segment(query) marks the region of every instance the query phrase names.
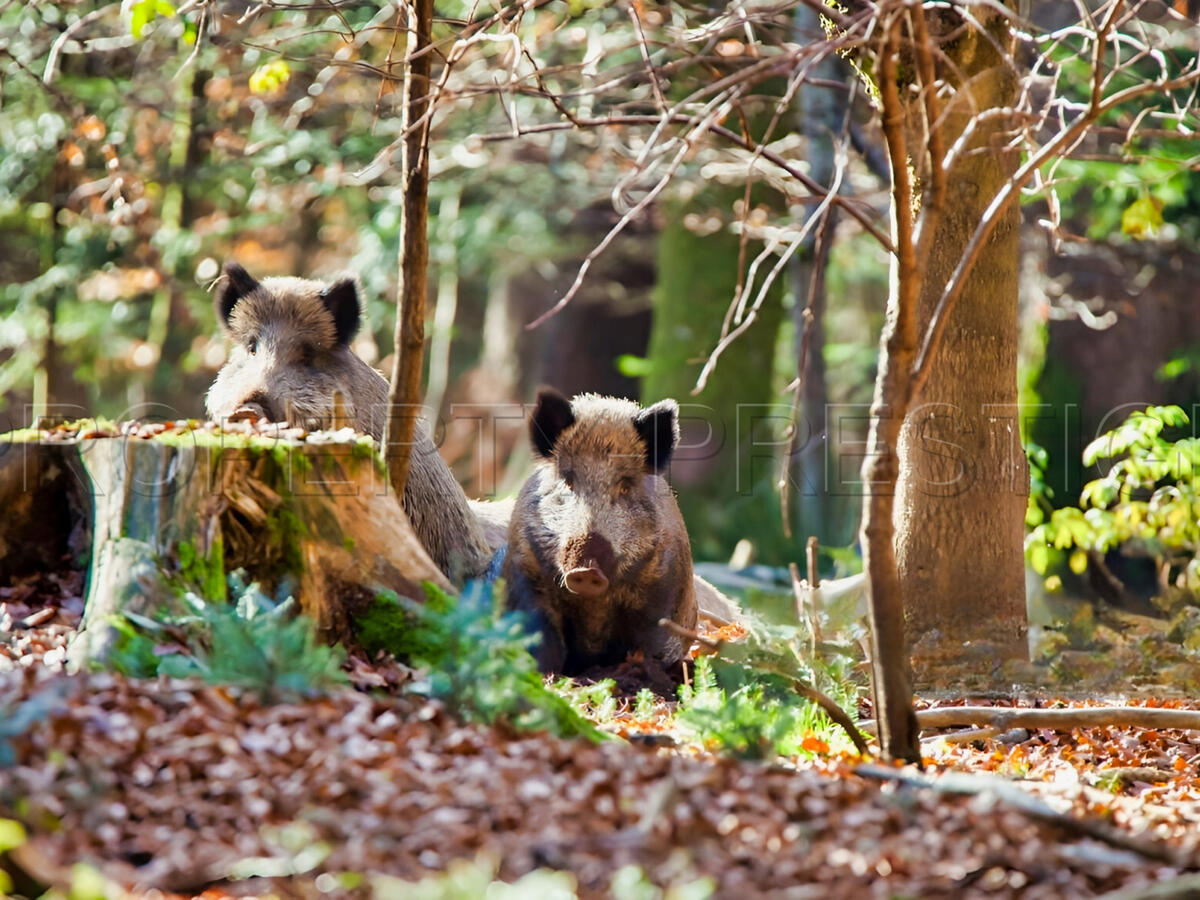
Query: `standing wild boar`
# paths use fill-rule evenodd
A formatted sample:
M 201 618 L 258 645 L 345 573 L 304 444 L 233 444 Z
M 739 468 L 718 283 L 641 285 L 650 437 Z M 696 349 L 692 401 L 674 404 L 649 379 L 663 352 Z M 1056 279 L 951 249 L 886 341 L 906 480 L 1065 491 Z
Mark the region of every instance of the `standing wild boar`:
M 328 427 L 334 420 L 336 395 L 341 395 L 344 413 L 356 429 L 381 441 L 387 417 L 388 381 L 353 353 L 350 344 L 359 327 L 362 311 L 355 280 L 345 278 L 330 285 L 293 277 L 266 278 L 259 283 L 237 263 L 228 263 L 214 299 L 218 321 L 234 344 L 206 399 L 208 415 L 217 421 L 253 417 L 311 428 Z M 417 427 L 402 504 L 418 538 L 436 564 L 456 583 L 484 573 L 491 559 L 483 535 L 464 494 L 423 428 Z
M 541 670 L 575 674 L 595 665 L 617 664 L 636 649 L 664 664 L 677 663 L 687 651 L 681 639 L 657 623 L 664 617 L 692 630 L 697 618 L 690 546 L 680 511 L 663 472 L 678 441 L 677 404 L 667 399 L 643 410 L 631 401 L 586 394 L 569 401 L 556 391 L 540 391 L 529 425 L 534 451 L 544 460 L 521 489 L 513 509 L 503 575 L 507 582 L 509 608 L 528 613 L 543 639 L 535 651 Z

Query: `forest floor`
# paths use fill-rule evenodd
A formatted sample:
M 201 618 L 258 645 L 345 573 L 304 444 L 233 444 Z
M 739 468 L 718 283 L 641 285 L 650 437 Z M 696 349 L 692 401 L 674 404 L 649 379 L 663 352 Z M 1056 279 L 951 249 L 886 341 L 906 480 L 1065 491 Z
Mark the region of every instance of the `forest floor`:
M 169 679 L 139 680 L 112 674 L 65 674 L 65 649 L 82 613 L 79 578 L 44 576 L 0 591 L 0 852 L 0 878 L 7 874 L 17 895 L 35 896 L 51 885 L 74 897 L 476 897 L 494 877 L 518 884 L 488 897 L 971 897 L 1200 896 L 1200 732 L 1104 727 L 1060 731 L 1015 729 L 989 740 L 924 742 L 925 768 L 892 769 L 819 748 L 810 758 L 758 763 L 733 761 L 672 739 L 668 720 L 635 716 L 631 700 L 606 725 L 629 740 L 596 744 L 458 723 L 436 702 L 386 694 L 395 673 L 358 662 L 351 678 L 362 687 L 301 703 L 263 704 L 253 692 Z

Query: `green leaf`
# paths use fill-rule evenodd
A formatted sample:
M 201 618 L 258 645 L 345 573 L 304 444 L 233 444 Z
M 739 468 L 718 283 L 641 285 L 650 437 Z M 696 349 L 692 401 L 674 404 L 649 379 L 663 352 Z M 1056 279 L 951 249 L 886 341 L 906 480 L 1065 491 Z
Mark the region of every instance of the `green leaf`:
M 1049 560 L 1049 548 L 1047 544 L 1043 543 L 1037 543 L 1030 548 L 1029 555 L 1030 564 L 1036 573 L 1040 575 L 1044 575 L 1048 566 Z
M 130 30 L 133 37 L 140 39 L 143 35 L 146 26 L 159 16 L 166 17 L 173 17 L 176 11 L 174 5 L 168 0 L 139 0 L 130 7 Z
M 630 354 L 625 354 L 617 357 L 615 364 L 617 369 L 621 374 L 631 378 L 639 378 L 649 376 L 652 371 L 652 364 L 649 359 Z
M 1121 219 L 1121 228 L 1125 234 L 1138 239 L 1142 239 L 1154 234 L 1163 224 L 1162 212 L 1163 204 L 1160 200 L 1144 193 L 1140 198 L 1124 210 Z

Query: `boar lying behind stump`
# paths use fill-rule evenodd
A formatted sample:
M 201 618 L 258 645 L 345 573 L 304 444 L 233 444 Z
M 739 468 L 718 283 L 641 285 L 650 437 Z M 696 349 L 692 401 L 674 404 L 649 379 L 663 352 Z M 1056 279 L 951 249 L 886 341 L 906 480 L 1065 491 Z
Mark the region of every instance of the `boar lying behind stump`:
M 218 321 L 233 343 L 229 357 L 206 396 L 208 417 L 220 421 L 254 417 L 313 429 L 331 427 L 340 413 L 356 430 L 382 441 L 388 410 L 388 381 L 355 354 L 349 345 L 359 328 L 362 312 L 356 281 L 345 278 L 330 284 L 292 277 L 265 278 L 260 283 L 234 262 L 226 265 L 214 299 Z M 410 473 L 401 502 L 418 538 L 437 566 L 456 584 L 484 573 L 492 555 L 462 490 L 422 427 L 418 427 L 411 451 Z
M 693 630 L 697 618 L 691 552 L 686 530 L 671 488 L 662 476 L 678 440 L 677 404 L 667 399 L 643 410 L 634 402 L 588 394 L 569 401 L 555 391 L 541 391 L 529 424 L 534 450 L 543 460 L 518 494 L 510 525 L 508 554 L 504 566 L 509 608 L 527 613 L 543 638 L 534 651 L 542 670 L 575 675 L 593 666 L 619 664 L 634 650 L 669 666 L 685 658 L 686 648 L 682 639 L 657 623 L 664 617 Z

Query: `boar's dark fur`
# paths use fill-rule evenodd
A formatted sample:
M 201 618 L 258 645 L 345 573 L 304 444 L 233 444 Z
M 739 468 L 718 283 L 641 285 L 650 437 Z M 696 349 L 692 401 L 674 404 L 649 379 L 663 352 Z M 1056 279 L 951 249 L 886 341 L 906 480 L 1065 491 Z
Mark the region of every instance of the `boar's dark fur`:
M 216 317 L 234 346 L 206 397 L 208 416 L 218 421 L 252 416 L 309 428 L 329 427 L 335 418 L 335 395 L 341 395 L 344 413 L 355 429 L 381 441 L 387 417 L 388 384 L 385 378 L 355 355 L 349 344 L 358 330 L 362 313 L 356 282 L 346 278 L 330 284 L 292 277 L 265 278 L 259 283 L 238 264 L 227 263 L 215 297 Z M 456 583 L 483 573 L 491 559 L 482 532 L 461 489 L 423 428 L 418 426 L 402 505 L 418 538 L 436 564 Z
M 690 545 L 672 490 L 662 475 L 678 440 L 677 405 L 669 399 L 642 410 L 634 402 L 588 394 L 569 400 L 554 391 L 541 391 L 529 426 L 535 451 L 543 460 L 518 494 L 510 524 L 509 549 L 504 568 L 509 607 L 526 613 L 543 638 L 534 651 L 542 670 L 575 675 L 593 666 L 617 664 L 635 650 L 668 666 L 684 659 L 686 648 L 681 638 L 657 623 L 664 617 L 693 630 L 697 617 Z

